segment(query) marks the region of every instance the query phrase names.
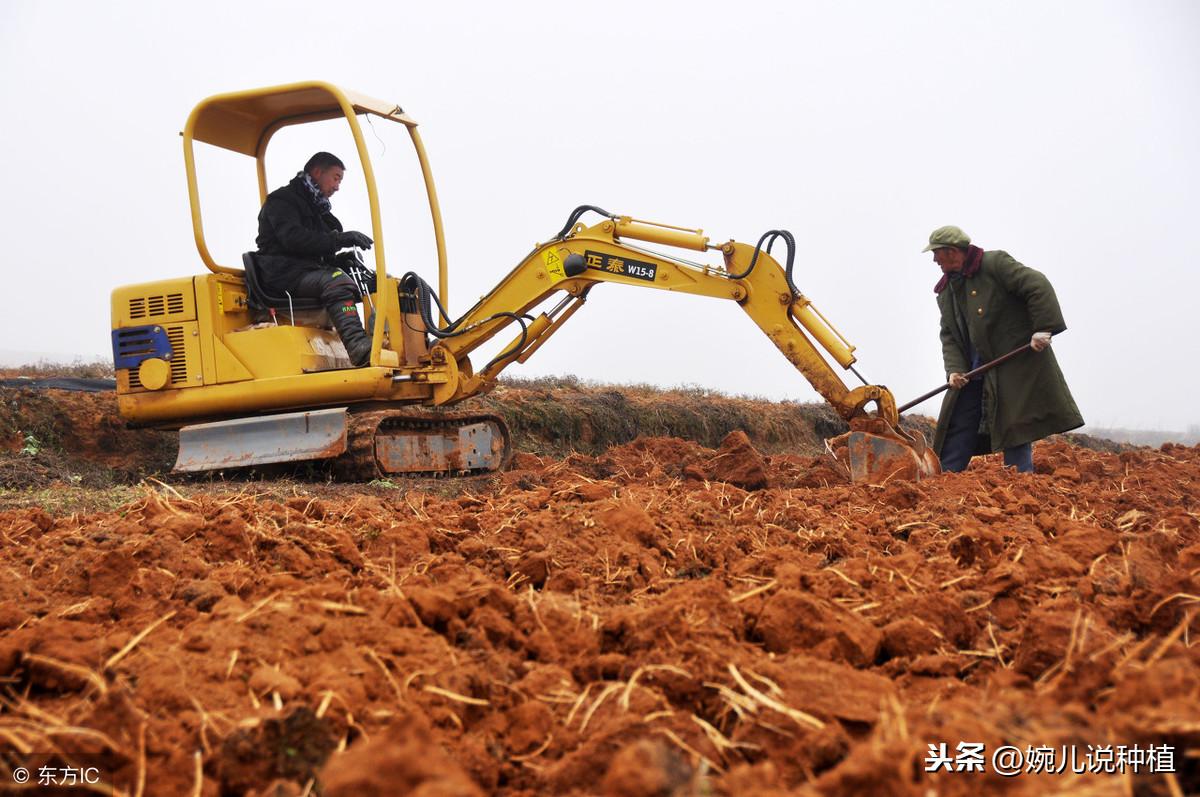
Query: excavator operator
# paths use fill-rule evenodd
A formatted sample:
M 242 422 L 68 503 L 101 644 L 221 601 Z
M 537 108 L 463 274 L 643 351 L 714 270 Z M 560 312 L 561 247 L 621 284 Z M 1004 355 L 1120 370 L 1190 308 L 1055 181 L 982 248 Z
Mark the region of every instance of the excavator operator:
M 343 161 L 328 152 L 316 152 L 288 184 L 269 194 L 258 216 L 258 260 L 264 287 L 271 293 L 287 293 L 294 297 L 319 298 L 327 311 L 352 363 L 356 366 L 368 365 L 372 343 L 364 329 L 355 305 L 362 296 L 355 281 L 339 266 L 336 252 L 347 247 L 370 249 L 373 240 L 359 231 L 344 231 L 340 222 L 332 213 L 330 198 L 339 190 L 345 171 Z

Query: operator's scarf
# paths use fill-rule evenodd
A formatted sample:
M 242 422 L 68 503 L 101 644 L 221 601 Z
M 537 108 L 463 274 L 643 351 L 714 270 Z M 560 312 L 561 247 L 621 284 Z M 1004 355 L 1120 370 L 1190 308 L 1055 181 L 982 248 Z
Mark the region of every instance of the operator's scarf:
M 977 274 L 981 266 L 984 250 L 974 245 L 970 245 L 967 250 L 966 257 L 962 269 L 956 274 L 964 278 L 970 278 Z M 944 273 L 933 289 L 936 294 L 940 294 L 949 283 L 951 275 Z
M 303 183 L 312 195 L 313 200 L 323 214 L 331 213 L 332 209 L 330 200 L 322 194 L 319 188 L 307 173 L 300 171 L 297 176 L 303 178 Z

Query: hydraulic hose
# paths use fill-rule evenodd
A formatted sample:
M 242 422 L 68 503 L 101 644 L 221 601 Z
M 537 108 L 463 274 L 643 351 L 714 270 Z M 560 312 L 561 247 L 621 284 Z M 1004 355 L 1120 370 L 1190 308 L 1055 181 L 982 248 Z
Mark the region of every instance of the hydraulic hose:
M 424 323 L 426 332 L 440 338 L 449 337 L 460 321 L 451 323 L 448 316 L 435 291 L 416 272 L 408 272 L 401 278 L 399 287 L 402 293 L 406 293 L 412 296 L 418 312 Z M 448 322 L 446 327 L 438 327 L 431 315 L 429 306 L 430 300 L 437 306 L 440 316 Z
M 416 308 L 425 328 L 424 332 L 442 340 L 465 334 L 469 329 L 459 329 L 466 317 L 460 318 L 440 328 L 433 319 L 430 304 L 436 305 L 442 318 L 448 317 L 436 293 L 426 281 L 414 272 L 408 272 L 400 280 L 401 290 L 412 295 L 416 303 Z M 531 316 L 504 311 L 496 313 L 474 324 L 471 328 L 502 318 L 509 318 L 516 321 L 521 327 L 521 335 L 516 345 L 496 356 L 485 365 L 484 370 L 497 362 L 507 358 L 520 351 L 526 345 L 528 328 L 526 321 L 533 321 Z
M 787 248 L 785 273 L 788 284 L 794 294 L 799 293 L 792 279 L 796 246 L 794 236 L 787 230 L 768 230 L 761 236 L 756 246 L 750 262 L 744 272 L 728 275 L 729 279 L 737 280 L 747 277 L 755 267 L 760 253 L 763 249 L 765 243 L 765 249 L 768 255 L 777 239 L 782 238 Z
M 580 205 L 572 211 L 563 227 L 553 238 L 555 240 L 563 240 L 572 228 L 585 213 L 590 211 L 595 212 L 612 220 L 617 220 L 618 216 L 593 205 Z

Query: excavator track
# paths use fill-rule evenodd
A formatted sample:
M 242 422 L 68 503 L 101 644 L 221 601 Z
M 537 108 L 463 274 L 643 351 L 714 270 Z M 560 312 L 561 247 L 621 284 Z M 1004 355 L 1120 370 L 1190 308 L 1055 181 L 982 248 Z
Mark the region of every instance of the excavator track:
M 393 477 L 440 477 L 474 475 L 501 470 L 512 457 L 511 439 L 507 425 L 501 416 L 493 414 L 459 413 L 433 413 L 394 409 L 353 412 L 348 414 L 346 451 L 332 460 L 333 470 L 339 480 L 362 481 Z

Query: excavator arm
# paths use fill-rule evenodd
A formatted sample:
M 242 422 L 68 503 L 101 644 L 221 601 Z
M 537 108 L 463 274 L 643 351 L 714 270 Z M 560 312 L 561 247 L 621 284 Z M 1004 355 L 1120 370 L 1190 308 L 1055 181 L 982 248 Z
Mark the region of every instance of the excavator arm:
M 426 331 L 439 340 L 430 348 L 430 363 L 453 375 L 435 391 L 435 404 L 450 404 L 490 390 L 503 369 L 514 362 L 524 362 L 584 304 L 592 288 L 604 282 L 734 300 L 819 393 L 851 427 L 852 432 L 833 441 L 831 451 L 843 457 L 852 480 L 874 482 L 901 474 L 912 479 L 939 471 L 937 460 L 920 436 L 901 431 L 894 397 L 885 386 L 864 384 L 851 390 L 832 368 L 817 346 L 842 367 L 850 369 L 855 361 L 853 348 L 796 288 L 790 275 L 795 243 L 786 231 L 769 231 L 755 246 L 733 241 L 713 245 L 701 231 L 640 221 L 616 215 L 592 226 L 580 225 L 578 209 L 562 232 L 548 243 L 538 245 L 491 291 L 458 320 L 440 327 L 431 307 L 432 289 L 412 273 L 402 280 L 401 288 L 418 307 Z M 718 250 L 724 261 L 719 265 L 705 265 L 636 247 L 631 239 L 702 252 Z M 512 341 L 476 373 L 468 355 L 501 333 L 518 330 Z M 788 248 L 787 270 L 770 254 L 771 244 L 782 238 Z M 562 297 L 547 310 L 534 313 L 557 293 Z

